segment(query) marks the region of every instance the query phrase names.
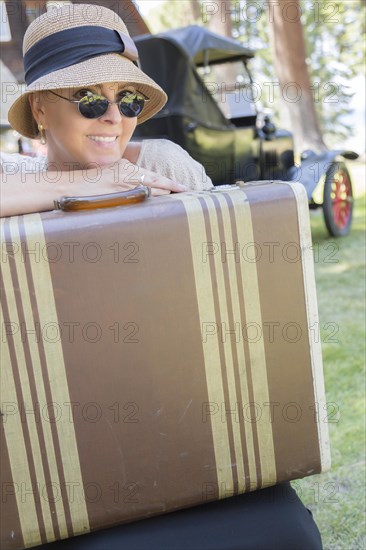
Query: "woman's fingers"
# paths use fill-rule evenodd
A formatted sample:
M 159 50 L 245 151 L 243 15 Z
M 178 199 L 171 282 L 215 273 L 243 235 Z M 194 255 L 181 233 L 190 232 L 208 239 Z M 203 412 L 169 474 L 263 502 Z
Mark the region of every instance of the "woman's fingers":
M 174 181 L 164 176 L 160 175 L 155 172 L 142 168 L 138 167 L 137 171 L 133 175 L 133 181 L 139 181 L 143 178 L 143 184 L 148 186 L 154 189 L 159 189 L 164 190 L 170 192 L 178 192 L 187 191 L 189 188 L 185 185 Z
M 163 176 L 159 176 L 159 175 L 155 173 L 149 174 L 144 174 L 144 179 L 143 184 L 148 186 L 152 189 L 159 189 L 168 192 L 178 192 L 187 191 L 188 187 Z
M 121 159 L 121 161 L 115 165 L 111 167 L 114 174 L 114 182 L 117 187 L 121 188 L 132 188 L 141 183 L 151 188 L 152 195 L 161 195 L 173 192 L 181 192 L 189 190 L 189 187 L 180 183 L 174 181 L 164 176 L 160 175 L 155 172 L 134 165 L 125 159 Z
M 153 196 L 157 196 L 166 195 L 171 193 L 171 191 L 167 189 L 163 189 L 155 187 L 151 187 L 151 195 Z
M 150 184 L 144 180 L 144 185 L 151 187 L 152 195 L 168 194 L 172 192 L 183 192 L 189 189 L 187 186 L 179 184 L 175 182 L 171 181 L 167 183 L 165 182 L 154 182 Z

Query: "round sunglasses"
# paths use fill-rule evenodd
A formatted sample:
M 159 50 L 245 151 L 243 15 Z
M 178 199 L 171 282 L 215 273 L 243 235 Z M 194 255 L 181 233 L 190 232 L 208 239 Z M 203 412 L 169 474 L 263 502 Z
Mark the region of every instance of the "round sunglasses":
M 121 114 L 129 118 L 137 117 L 142 112 L 145 102 L 149 100 L 137 92 L 126 91 L 122 92 L 119 100 L 112 102 L 100 95 L 90 92 L 79 100 L 73 100 L 65 97 L 51 90 L 47 90 L 51 93 L 56 96 L 66 100 L 71 103 L 76 103 L 78 106 L 78 110 L 81 115 L 89 119 L 97 119 L 104 115 L 107 111 L 110 105 L 117 104 Z

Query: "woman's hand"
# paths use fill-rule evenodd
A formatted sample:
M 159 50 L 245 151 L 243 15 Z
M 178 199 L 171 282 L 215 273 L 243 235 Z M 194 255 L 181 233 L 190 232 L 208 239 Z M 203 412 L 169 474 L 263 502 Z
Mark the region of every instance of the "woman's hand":
M 143 184 L 151 188 L 151 194 L 154 196 L 168 194 L 172 192 L 178 192 L 187 191 L 189 188 L 185 185 L 174 181 L 166 177 L 144 168 L 142 168 L 132 163 L 125 159 L 121 159 L 121 161 L 117 163 L 119 170 L 119 174 L 124 182 L 130 184 L 134 187 L 141 182 L 142 175 L 143 177 Z
M 141 176 L 144 176 L 143 184 L 151 188 L 151 195 L 156 196 L 168 194 L 172 192 L 181 192 L 189 190 L 188 186 L 178 183 L 168 178 L 146 169 L 139 168 L 137 173 L 139 182 L 139 184 L 141 180 Z
M 142 183 L 142 176 L 144 176 L 143 180 L 143 184 L 151 188 L 151 195 L 156 196 L 168 194 L 172 192 L 181 192 L 189 190 L 188 186 L 181 184 L 147 169 L 139 167 L 125 159 L 121 159 L 120 161 L 112 165 L 101 168 L 93 168 L 84 172 L 84 176 L 81 180 L 80 172 L 75 185 L 71 186 L 75 195 L 76 188 L 78 194 L 83 195 L 104 194 L 118 192 L 132 189 Z

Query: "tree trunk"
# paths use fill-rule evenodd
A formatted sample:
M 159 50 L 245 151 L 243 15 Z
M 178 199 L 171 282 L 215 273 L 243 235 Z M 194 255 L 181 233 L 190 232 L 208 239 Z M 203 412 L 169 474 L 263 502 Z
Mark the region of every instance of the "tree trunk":
M 209 7 L 212 8 L 211 14 L 208 22 L 208 26 L 210 30 L 218 34 L 228 37 L 232 37 L 232 23 L 230 15 L 232 8 L 231 4 L 231 0 L 220 0 L 212 3 Z M 208 15 L 211 11 L 207 11 Z
M 282 101 L 289 113 L 295 142 L 295 150 L 300 153 L 308 148 L 319 152 L 327 149 L 322 137 L 316 113 L 310 79 L 306 62 L 306 55 L 303 29 L 300 18 L 301 8 L 298 0 L 269 0 L 268 4 L 270 27 L 270 38 L 273 51 L 275 68 L 280 86 Z
M 201 15 L 201 7 L 199 1 L 200 0 L 190 0 L 191 11 L 193 20 L 196 21 L 200 19 Z
M 208 14 L 211 12 L 208 22 L 208 27 L 211 31 L 223 36 L 232 38 L 233 29 L 231 17 L 231 13 L 232 9 L 231 0 L 220 0 L 211 3 L 207 6 L 211 9 L 206 13 Z M 227 64 L 217 65 L 215 70 L 218 80 L 217 84 L 220 86 L 220 93 L 221 101 L 226 102 L 225 95 L 225 90 L 235 84 L 236 78 L 236 72 L 234 66 Z M 219 94 L 216 99 L 218 101 Z

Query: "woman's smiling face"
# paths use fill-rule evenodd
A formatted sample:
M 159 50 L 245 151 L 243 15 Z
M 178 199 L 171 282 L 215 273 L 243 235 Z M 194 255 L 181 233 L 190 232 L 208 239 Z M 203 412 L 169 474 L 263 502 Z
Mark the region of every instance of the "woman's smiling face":
M 101 117 L 93 119 L 87 118 L 79 113 L 77 104 L 72 103 L 49 92 L 45 91 L 38 94 L 31 94 L 30 99 L 33 115 L 37 123 L 42 124 L 46 134 L 48 153 L 48 163 L 55 163 L 55 168 L 63 170 L 80 169 L 97 165 L 102 166 L 113 164 L 121 159 L 135 129 L 137 122 L 137 117 L 130 118 L 121 114 L 117 104 L 109 105 L 108 109 Z M 106 83 L 98 85 L 75 89 L 56 89 L 56 93 L 70 100 L 79 100 L 89 93 L 100 95 L 112 102 L 117 101 L 122 97 L 125 90 L 134 91 L 133 87 L 116 83 Z

